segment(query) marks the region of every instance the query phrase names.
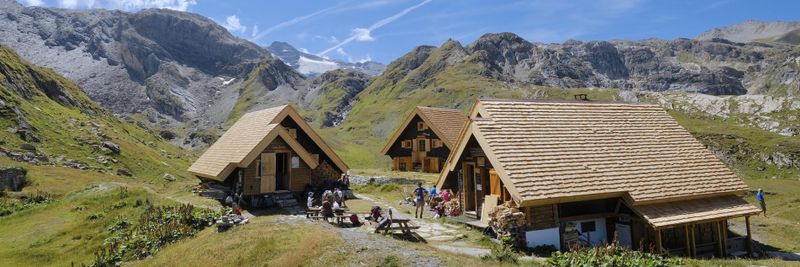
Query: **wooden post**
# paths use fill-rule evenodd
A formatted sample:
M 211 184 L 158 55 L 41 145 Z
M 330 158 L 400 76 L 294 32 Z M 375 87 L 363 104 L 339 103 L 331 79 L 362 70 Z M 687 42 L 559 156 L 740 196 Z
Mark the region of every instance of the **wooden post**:
M 717 221 L 718 222 L 713 222 L 713 225 L 715 229 L 718 241 L 718 253 L 720 258 L 724 258 L 724 251 L 722 237 L 721 222 Z
M 747 244 L 746 245 L 749 258 L 751 256 L 752 256 L 753 251 L 752 244 L 752 239 L 750 223 L 749 216 L 745 216 L 746 226 L 746 230 L 747 236 L 746 240 Z
M 658 254 L 663 254 L 662 240 L 661 233 L 661 229 L 657 229 L 656 232 L 656 245 L 658 250 Z
M 686 255 L 687 257 L 691 257 L 691 247 L 690 243 L 689 226 L 690 225 L 686 224 L 684 226 L 685 237 Z
M 691 234 L 692 242 L 692 258 L 696 258 L 697 256 L 697 245 L 695 241 L 696 238 L 694 230 L 695 226 L 693 223 L 691 228 L 692 232 Z
M 723 252 L 726 258 L 728 256 L 727 252 L 728 232 L 728 226 L 727 219 L 720 222 L 720 223 L 722 227 L 723 235 Z

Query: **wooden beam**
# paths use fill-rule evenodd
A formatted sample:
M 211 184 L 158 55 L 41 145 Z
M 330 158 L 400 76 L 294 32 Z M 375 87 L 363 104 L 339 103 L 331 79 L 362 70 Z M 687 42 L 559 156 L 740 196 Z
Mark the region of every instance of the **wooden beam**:
M 691 250 L 692 251 L 691 256 L 693 258 L 695 258 L 697 253 L 696 248 L 696 239 L 695 224 L 692 224 L 690 228 Z
M 658 252 L 658 254 L 663 254 L 662 238 L 661 233 L 662 235 L 661 229 L 656 229 L 656 245 Z
M 690 239 L 689 230 L 689 226 L 690 225 L 686 224 L 684 226 L 685 237 L 686 255 L 688 257 L 690 257 L 691 253 Z
M 724 251 L 722 237 L 721 222 L 717 221 L 712 224 L 715 230 L 717 236 L 718 250 L 718 257 L 723 258 L 724 258 Z
M 727 220 L 726 220 L 721 221 L 721 222 L 723 234 L 723 252 L 726 258 L 728 256 L 727 252 L 728 232 L 728 224 Z
M 752 237 L 751 232 L 750 221 L 749 217 L 751 216 L 745 216 L 746 228 L 747 237 L 746 240 L 747 243 L 746 246 L 748 254 L 748 257 L 752 256 L 753 251 L 752 244 Z

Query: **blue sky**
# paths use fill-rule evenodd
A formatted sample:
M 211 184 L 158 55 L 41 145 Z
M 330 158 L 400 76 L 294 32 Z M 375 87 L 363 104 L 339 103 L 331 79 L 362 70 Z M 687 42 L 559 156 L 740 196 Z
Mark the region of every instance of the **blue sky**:
M 631 39 L 693 37 L 706 30 L 742 22 L 751 19 L 770 21 L 800 21 L 800 1 L 793 0 L 777 1 L 715 0 L 710 1 L 600 0 L 562 0 L 494 1 L 462 0 L 387 0 L 296 1 L 123 0 L 20 0 L 25 5 L 40 5 L 70 8 L 108 8 L 132 11 L 150 7 L 161 7 L 189 11 L 209 17 L 230 30 L 233 34 L 265 46 L 274 41 L 285 41 L 310 53 L 347 61 L 372 60 L 387 63 L 419 45 L 439 45 L 451 37 L 465 45 L 488 32 L 513 32 L 530 41 L 547 43 L 562 42 L 567 39 L 588 40 Z

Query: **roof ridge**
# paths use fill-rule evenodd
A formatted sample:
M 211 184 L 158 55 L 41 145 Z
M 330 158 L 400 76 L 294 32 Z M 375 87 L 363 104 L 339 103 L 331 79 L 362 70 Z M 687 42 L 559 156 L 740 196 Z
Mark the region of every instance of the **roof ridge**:
M 416 106 L 416 108 L 423 109 L 432 109 L 446 111 L 459 112 L 464 113 L 460 111 L 462 110 L 456 109 L 446 108 L 440 107 L 436 107 L 420 106 Z
M 477 100 L 480 102 L 504 102 L 511 103 L 515 102 L 530 103 L 553 104 L 573 104 L 596 105 L 618 105 L 641 106 L 659 106 L 658 104 L 638 102 L 609 101 L 596 101 L 574 100 L 559 100 L 537 99 L 513 99 L 491 98 L 482 98 Z

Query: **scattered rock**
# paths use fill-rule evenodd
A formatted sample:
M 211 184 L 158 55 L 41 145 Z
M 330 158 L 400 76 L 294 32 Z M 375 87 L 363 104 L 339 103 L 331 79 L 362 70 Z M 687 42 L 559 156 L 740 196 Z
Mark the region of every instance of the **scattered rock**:
M 86 163 L 74 160 L 66 160 L 63 165 L 63 166 L 71 168 L 79 169 L 83 170 L 88 168 L 89 167 Z
M 105 141 L 102 143 L 103 147 L 104 147 L 110 150 L 111 150 L 112 153 L 116 154 L 120 154 L 121 151 L 120 146 L 110 141 Z
M 175 181 L 176 179 L 177 178 L 173 175 L 168 173 L 164 173 L 163 178 L 168 181 Z
M 26 150 L 29 151 L 36 151 L 36 147 L 33 145 L 28 143 L 24 143 L 20 145 L 20 149 Z
M 130 170 L 123 168 L 117 170 L 117 175 L 124 176 L 132 177 L 133 175 Z
M 26 169 L 18 167 L 12 168 L 0 168 L 0 190 L 10 189 L 11 191 L 20 192 L 27 182 L 26 176 L 28 174 Z
M 176 134 L 174 132 L 167 130 L 163 130 L 159 132 L 159 136 L 166 140 L 172 140 L 176 138 Z

